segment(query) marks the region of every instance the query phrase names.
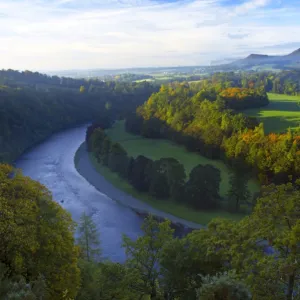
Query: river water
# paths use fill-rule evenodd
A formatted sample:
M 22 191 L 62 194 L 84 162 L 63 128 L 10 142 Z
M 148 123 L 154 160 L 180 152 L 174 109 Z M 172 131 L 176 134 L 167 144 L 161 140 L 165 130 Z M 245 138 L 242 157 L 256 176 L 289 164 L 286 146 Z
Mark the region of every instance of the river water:
M 76 151 L 84 140 L 85 136 L 86 126 L 83 126 L 69 130 L 54 135 L 43 143 L 35 147 L 19 158 L 16 162 L 16 167 L 22 169 L 24 175 L 28 176 L 44 184 L 52 193 L 54 200 L 60 203 L 62 207 L 69 211 L 75 221 L 79 221 L 80 215 L 84 212 L 91 216 L 97 226 L 100 236 L 103 258 L 108 258 L 113 261 L 118 262 L 123 262 L 125 258 L 125 254 L 122 246 L 122 235 L 123 233 L 135 239 L 141 232 L 140 227 L 142 223 L 142 219 L 128 207 L 121 205 L 100 192 L 85 180 L 76 170 L 74 164 L 74 156 Z

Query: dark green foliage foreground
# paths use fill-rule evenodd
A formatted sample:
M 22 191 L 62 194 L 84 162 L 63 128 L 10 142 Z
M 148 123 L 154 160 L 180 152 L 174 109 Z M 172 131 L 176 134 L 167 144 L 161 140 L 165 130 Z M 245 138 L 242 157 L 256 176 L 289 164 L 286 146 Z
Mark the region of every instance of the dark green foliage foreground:
M 134 240 L 124 235 L 123 245 L 127 258 L 124 264 L 102 261 L 99 257 L 98 233 L 90 217 L 83 214 L 78 231 L 78 247 L 73 237 L 74 225 L 68 213 L 52 200 L 47 189 L 38 183 L 14 171 L 10 166 L 0 164 L 0 299 L 41 299 L 46 300 L 59 299 L 96 300 L 100 299 L 131 300 L 148 299 L 163 300 L 229 300 L 266 299 L 287 300 L 298 299 L 300 291 L 300 192 L 297 185 L 290 184 L 264 187 L 262 195 L 258 200 L 253 213 L 239 222 L 217 219 L 210 222 L 207 229 L 195 230 L 182 239 L 174 238 L 169 221 L 158 222 L 151 217 L 146 218 L 142 228 L 144 234 Z

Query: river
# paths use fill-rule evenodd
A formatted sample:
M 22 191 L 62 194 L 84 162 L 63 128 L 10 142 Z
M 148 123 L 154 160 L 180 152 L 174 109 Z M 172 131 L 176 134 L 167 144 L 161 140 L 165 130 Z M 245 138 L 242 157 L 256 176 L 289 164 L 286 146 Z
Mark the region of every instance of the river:
M 24 175 L 28 176 L 44 184 L 52 193 L 54 200 L 60 203 L 62 207 L 69 211 L 75 221 L 79 220 L 81 214 L 85 212 L 92 217 L 99 231 L 103 258 L 108 258 L 113 261 L 118 262 L 124 261 L 125 257 L 125 253 L 121 246 L 123 233 L 133 238 L 141 234 L 140 227 L 142 223 L 142 218 L 140 217 L 129 208 L 119 204 L 97 190 L 82 177 L 76 170 L 74 164 L 74 156 L 78 148 L 84 140 L 85 136 L 86 126 L 76 128 L 59 133 L 51 137 L 43 143 L 33 148 L 19 158 L 14 165 L 22 170 Z

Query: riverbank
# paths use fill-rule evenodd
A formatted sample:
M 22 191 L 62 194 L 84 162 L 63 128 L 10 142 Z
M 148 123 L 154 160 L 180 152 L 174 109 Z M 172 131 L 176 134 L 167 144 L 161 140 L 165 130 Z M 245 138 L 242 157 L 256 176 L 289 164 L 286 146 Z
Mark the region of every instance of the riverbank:
M 139 193 L 124 180 L 120 179 L 117 174 L 112 172 L 108 169 L 98 164 L 95 158 L 86 151 L 85 144 L 82 144 L 75 154 L 74 160 L 76 169 L 86 180 L 100 191 L 121 204 L 131 208 L 141 215 L 151 214 L 159 218 L 168 218 L 172 223 L 185 225 L 185 227 L 194 228 L 201 228 L 207 224 L 212 218 L 220 217 L 238 220 L 244 216 L 232 214 L 222 211 L 209 212 L 197 211 L 177 203 L 152 199 L 148 195 Z

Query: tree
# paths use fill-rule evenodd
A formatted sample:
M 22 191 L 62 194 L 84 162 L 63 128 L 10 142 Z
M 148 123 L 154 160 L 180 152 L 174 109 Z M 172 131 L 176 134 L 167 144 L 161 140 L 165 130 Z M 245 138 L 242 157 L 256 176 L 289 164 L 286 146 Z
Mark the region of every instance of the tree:
M 126 177 L 128 172 L 127 172 L 129 160 L 127 153 L 123 147 L 118 143 L 113 143 L 111 146 L 108 157 L 108 166 L 113 172 L 117 172 L 118 173 L 124 177 Z
M 169 191 L 169 187 L 167 178 L 165 174 L 162 174 L 156 171 L 152 171 L 150 176 L 149 177 L 150 183 L 149 190 L 149 194 L 157 198 L 163 198 L 161 199 L 167 198 L 170 196 Z
M 201 287 L 197 291 L 197 299 L 200 300 L 251 300 L 252 298 L 251 294 L 245 284 L 237 279 L 233 274 L 229 273 L 222 273 L 224 274 L 219 274 L 215 276 L 201 276 L 202 282 Z
M 139 155 L 133 162 L 131 166 L 130 171 L 129 178 L 130 182 L 137 190 L 145 192 L 149 190 L 150 180 L 149 182 L 149 177 L 151 170 L 153 162 L 151 159 L 144 157 L 146 156 Z
M 248 189 L 248 178 L 247 174 L 239 172 L 235 172 L 231 174 L 230 181 L 230 187 L 227 195 L 228 199 L 229 210 L 231 211 L 238 212 L 240 208 L 240 205 L 245 203 L 249 200 L 250 196 L 250 193 Z
M 84 259 L 79 259 L 78 264 L 80 271 L 81 283 L 76 300 L 80 300 L 97 299 L 99 289 L 98 282 L 99 264 L 94 261 L 88 261 Z
M 42 185 L 24 176 L 18 171 L 7 165 L 0 165 L 0 210 L 1 214 L 0 223 L 0 257 L 1 263 L 8 267 L 8 273 L 10 277 L 17 276 L 21 276 L 25 278 L 27 282 L 34 282 L 39 279 L 42 273 L 47 291 L 51 299 L 61 299 L 65 293 L 70 299 L 76 296 L 79 285 L 79 270 L 77 266 L 78 254 L 78 247 L 75 246 L 74 239 L 74 224 L 69 213 L 64 210 L 56 203 L 52 199 L 48 190 Z
M 86 215 L 85 211 L 81 216 L 78 229 L 79 233 L 78 243 L 80 246 L 82 250 L 82 254 L 84 258 L 88 261 L 92 261 L 98 258 L 99 258 L 100 253 L 99 244 L 100 246 L 99 235 L 96 226 L 91 217 Z
M 216 168 L 210 165 L 199 165 L 192 169 L 190 174 L 189 179 L 185 187 L 185 198 L 188 203 L 194 207 L 198 209 L 212 209 L 217 207 L 219 196 L 219 189 L 221 178 L 219 169 Z
M 170 227 L 170 221 L 159 222 L 155 221 L 153 217 L 150 216 L 145 219 L 142 228 L 144 235 L 137 238 L 137 240 L 132 240 L 128 237 L 124 235 L 123 242 L 123 246 L 127 255 L 126 266 L 139 274 L 139 280 L 133 283 L 132 284 L 132 289 L 140 294 L 140 296 L 150 295 L 150 299 L 156 299 L 159 293 L 159 284 L 161 273 L 159 264 L 163 254 L 163 250 L 167 243 L 172 240 L 173 231 Z
M 139 282 L 139 274 L 136 272 L 128 268 L 126 265 L 122 264 L 109 262 L 105 262 L 100 264 L 98 269 L 97 278 L 97 297 L 94 299 L 112 300 L 110 299 L 121 300 L 125 300 L 140 299 L 138 292 L 131 288 Z
M 209 238 L 210 233 L 206 230 L 195 230 L 185 237 L 180 239 L 178 238 L 174 239 L 166 245 L 165 245 L 160 265 L 163 276 L 163 283 L 165 291 L 171 299 L 196 299 L 196 290 L 201 284 L 202 280 L 200 275 L 204 276 L 209 275 L 213 275 L 223 270 L 223 262 L 217 253 L 210 252 L 210 244 L 206 242 Z
M 238 223 L 230 221 L 220 220 L 214 220 L 208 226 L 208 235 L 206 241 L 210 246 L 210 252 L 219 254 L 224 265 L 236 270 L 239 277 L 245 280 L 246 284 L 250 287 L 254 299 L 266 299 L 272 298 L 291 300 L 295 294 L 299 295 L 300 267 L 300 234 L 300 191 L 290 184 L 276 186 L 273 184 L 264 188 L 253 212 L 250 216 L 243 219 Z
M 257 263 L 256 267 L 257 277 L 252 279 L 252 283 L 257 288 L 257 292 L 266 293 L 272 292 L 277 295 L 289 300 L 293 299 L 293 295 L 299 295 L 300 289 L 300 246 L 300 191 L 290 183 L 289 184 L 276 186 L 273 184 L 263 189 L 262 196 L 257 200 L 257 204 L 251 217 L 247 222 L 248 227 L 252 232 L 252 241 L 262 239 L 267 240 L 272 249 L 271 254 L 266 258 L 258 252 L 255 256 Z
M 170 195 L 173 199 L 177 200 L 181 200 L 182 192 L 185 182 L 186 177 L 185 170 L 184 166 L 180 163 L 174 158 L 163 158 L 158 161 L 159 165 L 159 169 L 161 174 L 165 174 L 168 184 L 170 191 Z

